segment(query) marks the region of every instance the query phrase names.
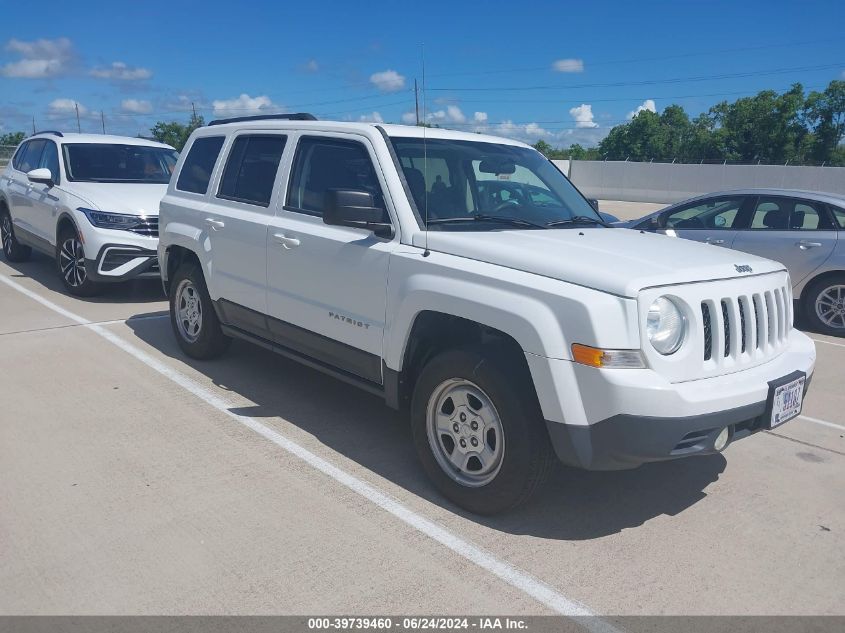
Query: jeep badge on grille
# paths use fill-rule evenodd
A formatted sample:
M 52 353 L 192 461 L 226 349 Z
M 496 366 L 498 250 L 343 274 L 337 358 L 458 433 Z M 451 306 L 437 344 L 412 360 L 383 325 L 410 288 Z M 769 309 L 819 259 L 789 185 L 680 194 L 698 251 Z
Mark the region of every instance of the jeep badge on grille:
M 734 264 L 735 268 L 737 272 L 742 273 L 749 273 L 753 272 L 753 270 L 751 266 L 747 265 L 738 265 Z

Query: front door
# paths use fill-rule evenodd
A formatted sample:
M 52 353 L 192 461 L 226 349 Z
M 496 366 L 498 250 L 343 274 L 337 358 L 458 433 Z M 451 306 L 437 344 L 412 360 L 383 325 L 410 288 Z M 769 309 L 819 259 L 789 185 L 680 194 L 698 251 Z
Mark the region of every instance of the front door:
M 47 168 L 51 173 L 53 181 L 52 187 L 41 183 L 32 183 L 27 195 L 31 205 L 31 224 L 33 232 L 40 238 L 55 246 L 56 236 L 56 220 L 59 199 L 55 187 L 60 184 L 60 178 L 59 159 L 57 147 L 53 141 L 46 140 L 37 168 Z
M 699 200 L 669 210 L 660 215 L 658 232 L 675 237 L 679 237 L 725 247 L 731 247 L 736 235 L 735 226 L 752 200 L 744 196 L 723 196 Z
M 364 229 L 326 225 L 322 221 L 326 192 L 335 189 L 365 191 L 372 194 L 376 205 L 385 209 L 384 222 L 391 222 L 383 176 L 376 167 L 373 149 L 365 137 L 346 134 L 301 135 L 294 156 L 285 204 L 272 219 L 267 239 L 268 313 L 272 318 L 269 325 L 278 341 L 300 352 L 373 382 L 381 383 L 381 359 L 385 320 L 389 255 L 398 243 L 398 238 L 383 239 Z
M 773 196 L 761 196 L 757 200 L 746 228 L 738 230 L 733 248 L 780 262 L 788 268 L 793 285 L 798 284 L 824 263 L 832 253 L 837 241 L 837 232 L 825 206 L 813 201 Z

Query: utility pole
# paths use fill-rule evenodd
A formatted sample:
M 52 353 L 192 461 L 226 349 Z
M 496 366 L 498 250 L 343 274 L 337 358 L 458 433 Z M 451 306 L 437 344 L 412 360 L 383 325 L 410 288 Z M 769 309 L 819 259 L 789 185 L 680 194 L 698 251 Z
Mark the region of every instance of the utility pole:
M 194 102 L 191 102 L 193 115 L 193 120 L 195 121 L 197 116 Z
M 101 112 L 101 116 L 102 130 L 104 135 L 106 134 L 105 127 L 104 118 L 104 114 L 102 109 Z
M 33 134 L 37 133 L 36 132 L 35 119 L 33 114 L 32 120 L 32 124 Z
M 74 102 L 76 114 L 77 122 L 78 132 L 81 133 L 81 127 L 80 123 L 79 112 L 78 103 Z
M 417 84 L 417 80 L 415 78 L 414 83 L 415 100 L 416 122 L 417 127 L 420 125 L 419 110 L 418 87 Z

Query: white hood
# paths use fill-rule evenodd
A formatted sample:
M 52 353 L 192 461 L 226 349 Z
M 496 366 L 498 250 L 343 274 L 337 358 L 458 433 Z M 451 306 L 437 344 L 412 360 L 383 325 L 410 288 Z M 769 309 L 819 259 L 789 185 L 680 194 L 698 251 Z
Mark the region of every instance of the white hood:
M 66 185 L 65 190 L 81 198 L 86 204 L 93 206 L 95 210 L 145 216 L 159 216 L 159 205 L 167 190 L 168 184 L 130 183 L 104 183 L 70 182 Z
M 482 232 L 459 232 L 429 231 L 428 246 L 430 250 L 478 260 L 544 276 L 628 297 L 636 297 L 640 290 L 649 287 L 732 278 L 784 270 L 784 266 L 776 262 L 722 247 L 627 229 L 585 228 L 581 229 L 513 230 Z M 418 233 L 414 239 L 414 246 L 424 247 L 424 233 Z M 752 272 L 738 272 L 737 265 L 751 266 Z

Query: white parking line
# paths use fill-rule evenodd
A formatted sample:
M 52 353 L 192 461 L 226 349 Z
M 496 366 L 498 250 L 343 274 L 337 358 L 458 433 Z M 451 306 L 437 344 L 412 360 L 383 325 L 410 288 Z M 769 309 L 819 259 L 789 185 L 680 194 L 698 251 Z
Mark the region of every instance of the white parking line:
M 803 415 L 799 415 L 798 418 L 818 424 L 843 431 L 845 431 L 845 425 L 841 425 L 823 420 Z
M 413 528 L 531 597 L 560 615 L 579 618 L 578 623 L 596 633 L 618 633 L 618 629 L 608 622 L 596 617 L 591 610 L 579 602 L 565 596 L 551 586 L 451 532 L 447 529 L 415 512 L 384 492 L 336 466 L 274 430 L 247 416 L 239 415 L 231 410 L 233 405 L 213 392 L 177 370 L 168 366 L 99 324 L 94 323 L 59 306 L 1 274 L 0 281 L 51 310 L 84 326 L 191 393 L 204 402 L 267 439 L 329 477 L 365 498 Z
M 845 344 L 818 339 L 811 337 L 809 338 L 815 342 L 840 347 L 845 347 Z

